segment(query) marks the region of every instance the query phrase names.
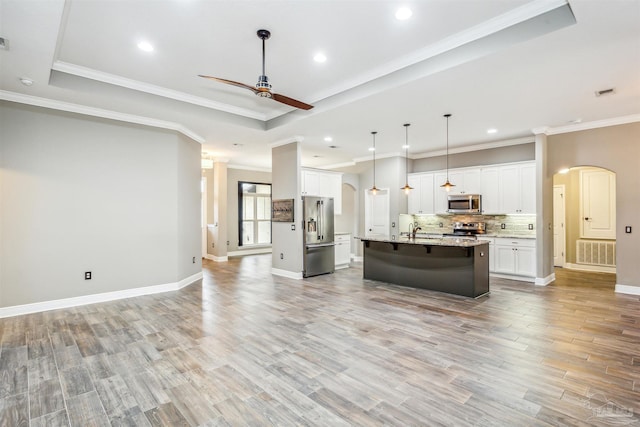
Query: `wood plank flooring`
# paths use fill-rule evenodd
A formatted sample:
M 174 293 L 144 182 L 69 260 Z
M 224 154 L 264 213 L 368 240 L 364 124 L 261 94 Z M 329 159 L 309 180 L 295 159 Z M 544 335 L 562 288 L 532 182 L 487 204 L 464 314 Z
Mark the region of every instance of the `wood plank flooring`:
M 557 270 L 557 282 L 547 287 L 500 279 L 491 279 L 491 294 L 478 300 L 363 280 L 361 265 L 301 281 L 271 276 L 271 255 L 234 258 L 227 263 L 205 262 L 203 280 L 180 291 L 29 315 L 0 319 L 0 426 L 242 426 L 246 425 L 399 426 L 606 426 L 621 425 L 640 426 L 640 297 L 614 293 L 615 275 Z

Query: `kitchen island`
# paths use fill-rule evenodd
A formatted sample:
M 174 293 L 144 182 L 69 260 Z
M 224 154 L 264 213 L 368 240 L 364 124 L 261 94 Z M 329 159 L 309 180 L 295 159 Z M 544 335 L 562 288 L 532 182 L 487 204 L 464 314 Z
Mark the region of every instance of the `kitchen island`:
M 392 240 L 365 237 L 360 239 L 363 243 L 363 275 L 365 279 L 381 281 L 399 285 L 432 290 L 476 298 L 489 293 L 489 245 L 487 241 L 452 238 L 423 238 Z

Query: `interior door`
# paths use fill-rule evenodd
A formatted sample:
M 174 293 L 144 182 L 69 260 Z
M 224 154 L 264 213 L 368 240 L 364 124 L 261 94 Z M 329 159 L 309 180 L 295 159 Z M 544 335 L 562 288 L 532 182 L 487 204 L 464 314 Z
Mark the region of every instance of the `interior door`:
M 604 169 L 588 168 L 580 171 L 581 205 L 580 203 L 581 219 L 581 234 L 583 238 L 604 239 L 615 239 L 615 206 L 616 202 L 615 185 L 615 174 Z
M 555 185 L 553 188 L 553 224 L 554 246 L 554 266 L 564 267 L 565 263 L 566 246 L 565 217 L 565 210 L 564 185 Z
M 365 190 L 365 237 L 389 238 L 389 222 L 390 218 L 389 201 L 389 189 L 380 189 L 375 196 L 369 190 Z

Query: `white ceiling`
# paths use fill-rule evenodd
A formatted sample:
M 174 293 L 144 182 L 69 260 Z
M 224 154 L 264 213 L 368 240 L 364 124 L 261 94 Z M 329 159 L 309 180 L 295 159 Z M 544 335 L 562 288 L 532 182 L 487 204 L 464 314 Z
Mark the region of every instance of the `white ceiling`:
M 204 150 L 235 165 L 270 168 L 270 144 L 302 136 L 303 165 L 321 167 L 370 157 L 371 131 L 377 130 L 377 157 L 400 152 L 405 137 L 403 123 L 410 123 L 409 140 L 413 157 L 441 152 L 445 145 L 445 113 L 453 113 L 450 124 L 451 150 L 503 141 L 511 143 L 531 138 L 533 128 L 566 126 L 575 119 L 591 122 L 640 114 L 640 0 L 572 0 L 568 8 L 564 0 L 529 0 L 307 1 L 89 0 L 0 0 L 0 36 L 9 40 L 9 50 L 0 50 L 0 98 L 173 127 L 203 142 Z M 206 74 L 254 85 L 261 70 L 261 42 L 255 32 L 263 27 L 273 34 L 266 44 L 266 71 L 275 92 L 315 105 L 314 109 L 305 112 L 253 95 L 250 91 L 199 78 L 197 74 Z M 400 5 L 410 6 L 414 14 L 408 21 L 397 21 L 393 14 Z M 135 47 L 141 39 L 153 43 L 155 51 L 147 54 Z M 594 91 L 615 87 L 615 94 L 596 98 Z M 312 58 L 320 50 L 329 58 L 325 64 L 315 63 Z M 19 83 L 22 76 L 35 81 L 29 88 Z M 495 135 L 485 131 L 492 127 L 499 130 Z M 325 135 L 334 137 L 331 143 L 324 142 Z

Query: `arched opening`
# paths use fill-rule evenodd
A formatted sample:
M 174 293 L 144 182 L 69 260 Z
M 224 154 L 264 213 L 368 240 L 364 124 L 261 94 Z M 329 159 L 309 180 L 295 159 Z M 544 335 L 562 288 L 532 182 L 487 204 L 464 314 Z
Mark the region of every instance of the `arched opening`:
M 577 166 L 558 171 L 553 177 L 553 208 L 554 266 L 577 270 L 616 274 L 616 173 L 603 168 L 591 166 Z

